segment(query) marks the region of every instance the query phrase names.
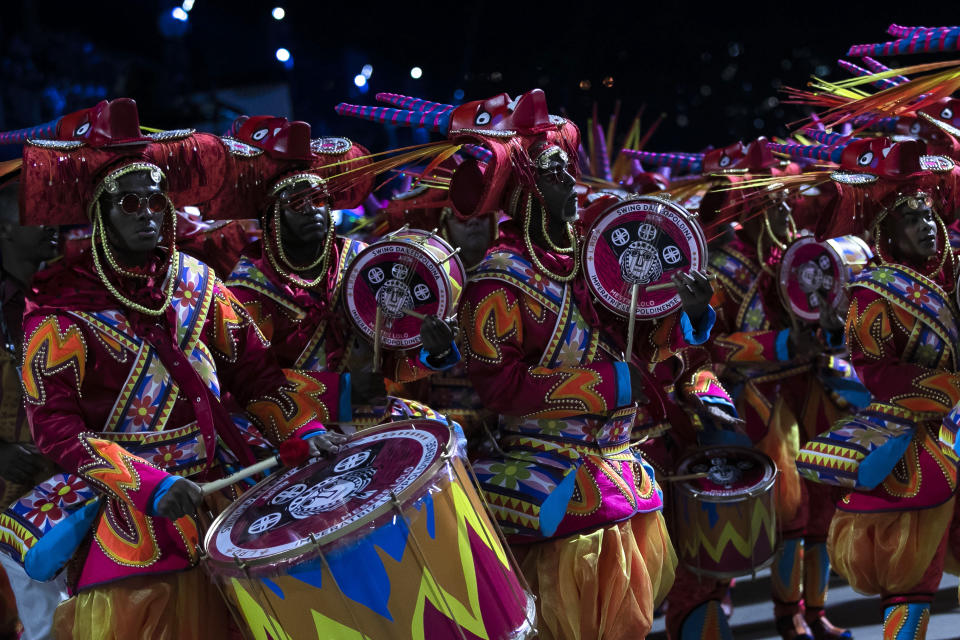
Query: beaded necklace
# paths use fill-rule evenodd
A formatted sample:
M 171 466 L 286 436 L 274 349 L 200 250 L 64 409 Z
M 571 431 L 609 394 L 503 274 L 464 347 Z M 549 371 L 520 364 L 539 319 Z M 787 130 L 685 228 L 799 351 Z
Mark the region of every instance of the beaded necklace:
M 523 224 L 525 245 L 533 263 L 538 270 L 544 275 L 558 282 L 563 283 L 570 282 L 577 276 L 579 269 L 579 253 L 577 250 L 577 241 L 572 229 L 568 225 L 571 241 L 571 249 L 573 253 L 574 263 L 570 273 L 566 275 L 559 275 L 552 272 L 545 267 L 539 259 L 534 249 L 534 246 L 530 234 L 530 225 L 532 216 L 533 202 L 533 198 L 532 194 L 528 194 L 527 199 L 527 205 L 525 211 L 525 219 Z M 545 218 L 546 215 L 541 208 L 541 219 Z

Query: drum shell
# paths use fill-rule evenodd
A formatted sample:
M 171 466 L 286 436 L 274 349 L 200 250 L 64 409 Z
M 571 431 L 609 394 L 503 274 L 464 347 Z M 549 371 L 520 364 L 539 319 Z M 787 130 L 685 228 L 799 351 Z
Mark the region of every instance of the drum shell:
M 458 456 L 444 456 L 420 486 L 412 487 L 395 500 L 386 513 L 373 513 L 361 527 L 306 546 L 294 561 L 251 567 L 238 571 L 207 561 L 206 569 L 219 584 L 233 611 L 255 638 L 266 632 L 281 638 L 278 629 L 292 638 L 330 638 L 411 639 L 440 632 L 441 637 L 460 637 L 459 626 L 480 638 L 522 638 L 533 631 L 532 600 L 513 566 L 512 561 L 471 482 L 469 473 Z
M 818 246 L 826 252 L 832 267 L 834 283 L 825 296 L 831 309 L 842 309 L 846 302 L 845 286 L 856 276 L 866 268 L 873 254 L 866 242 L 855 236 L 845 236 L 834 238 L 821 242 L 816 242 L 812 236 L 805 236 L 796 241 L 788 248 L 783 260 L 779 279 L 781 295 L 793 314 L 802 320 L 809 322 L 819 322 L 819 310 L 804 302 L 802 289 L 796 282 L 794 262 L 799 262 L 799 258 L 794 259 L 794 255 L 814 245 Z
M 405 229 L 389 235 L 363 249 L 352 261 L 344 277 L 345 299 L 348 317 L 361 334 L 372 340 L 374 335 L 376 304 L 369 292 L 364 289 L 362 272 L 365 267 L 376 262 L 379 256 L 392 253 L 406 256 L 405 263 L 411 263 L 430 285 L 437 287 L 438 300 L 436 309 L 420 309 L 411 296 L 411 309 L 446 319 L 455 315 L 466 279 L 466 271 L 459 257 L 445 240 L 437 235 L 418 229 Z M 381 344 L 385 349 L 404 350 L 417 348 L 422 345 L 419 337 L 420 319 L 408 316 L 389 319 L 381 334 Z
M 699 491 L 688 482 L 682 481 L 671 484 L 671 518 L 672 536 L 679 561 L 695 573 L 720 579 L 728 579 L 751 574 L 772 564 L 779 542 L 779 531 L 775 506 L 775 484 L 778 473 L 774 463 L 765 455 L 755 450 L 738 447 L 707 447 L 689 455 L 678 464 L 675 474 L 687 475 L 694 464 L 712 454 L 734 455 L 753 460 L 762 465 L 768 471 L 761 483 L 737 495 L 718 496 Z

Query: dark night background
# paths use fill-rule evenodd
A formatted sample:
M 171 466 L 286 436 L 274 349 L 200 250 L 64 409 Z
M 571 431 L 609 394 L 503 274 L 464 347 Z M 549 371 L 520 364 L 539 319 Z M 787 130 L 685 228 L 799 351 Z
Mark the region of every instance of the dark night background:
M 505 90 L 513 94 L 538 86 L 545 90 L 552 112 L 570 115 L 583 127 L 595 100 L 604 123 L 616 99 L 622 100 L 621 135 L 640 106 L 646 103 L 645 128 L 661 113 L 668 115 L 647 149 L 693 151 L 759 135 L 784 134 L 786 124 L 803 113 L 778 101 L 780 85 L 802 86 L 813 73 L 841 79 L 835 63 L 850 44 L 885 41 L 887 24 L 938 26 L 960 23 L 960 12 L 949 3 L 895 3 L 773 2 L 755 5 L 726 1 L 706 10 L 685 2 L 583 3 L 574 11 L 569 3 L 397 3 L 388 4 L 275 1 L 196 0 L 185 23 L 172 18 L 175 1 L 67 3 L 5 0 L 0 23 L 0 130 L 35 125 L 106 98 L 128 96 L 137 99 L 143 125 L 164 128 L 191 126 L 220 133 L 239 112 L 272 113 L 312 122 L 315 133 L 346 135 L 367 144 L 373 150 L 411 142 L 411 133 L 335 116 L 332 106 L 341 101 L 372 103 L 376 91 L 391 91 L 446 102 L 485 98 Z M 374 68 L 365 94 L 353 84 L 365 63 Z M 290 50 L 294 63 L 287 67 L 274 57 L 279 46 Z M 273 20 L 270 11 L 279 4 L 286 11 L 284 20 Z M 926 57 L 914 56 L 892 62 L 922 63 Z M 420 80 L 409 77 L 413 65 L 423 68 Z

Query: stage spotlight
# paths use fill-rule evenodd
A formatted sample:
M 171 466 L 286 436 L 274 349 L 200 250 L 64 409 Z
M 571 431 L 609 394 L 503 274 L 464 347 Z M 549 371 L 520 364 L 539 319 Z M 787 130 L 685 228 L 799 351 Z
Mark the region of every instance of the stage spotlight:
M 275 54 L 278 61 L 285 63 L 291 59 L 291 55 L 289 51 L 285 48 L 278 48 Z
M 367 83 L 367 79 L 362 73 L 355 76 L 354 80 L 354 84 L 359 88 L 364 87 Z
M 365 64 L 362 69 L 361 74 L 365 77 L 363 78 L 369 79 L 372 75 L 373 71 L 373 67 L 369 64 Z
M 281 7 L 276 7 L 272 10 L 271 14 L 274 19 L 278 21 L 284 19 L 285 15 L 285 10 Z
M 179 21 L 186 22 L 189 16 L 185 10 L 181 7 L 177 7 L 172 10 L 171 14 L 174 19 Z
M 415 66 L 410 70 L 410 74 L 411 78 L 416 79 L 420 79 L 423 73 L 421 68 Z

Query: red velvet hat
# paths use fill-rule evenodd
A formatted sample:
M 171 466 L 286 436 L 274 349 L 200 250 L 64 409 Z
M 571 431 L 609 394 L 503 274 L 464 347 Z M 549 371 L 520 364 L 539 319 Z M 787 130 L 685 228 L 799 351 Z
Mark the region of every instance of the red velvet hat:
M 214 197 L 222 188 L 223 165 L 226 155 L 218 137 L 189 130 L 165 131 L 144 136 L 139 134 L 139 121 L 134 100 L 120 99 L 111 102 L 105 101 L 90 109 L 71 114 L 59 120 L 57 126 L 41 133 L 52 137 L 63 131 L 65 138 L 26 138 L 21 170 L 21 222 L 25 225 L 87 224 L 96 194 L 103 189 L 104 180 L 125 167 L 136 165 L 143 170 L 158 170 L 166 180 L 168 196 L 177 207 L 200 204 Z
M 432 153 L 439 158 L 457 151 L 460 145 L 471 144 L 484 147 L 491 153 L 487 162 L 469 159 L 459 165 L 450 182 L 450 197 L 458 214 L 467 217 L 501 209 L 510 213 L 510 203 L 516 201 L 515 195 L 522 190 L 534 191 L 534 160 L 529 153 L 531 149 L 541 154 L 553 147 L 561 149 L 568 157 L 572 171 L 577 171 L 576 150 L 579 145 L 579 131 L 573 123 L 563 118 L 549 114 L 543 90 L 535 89 L 514 98 L 505 93 L 486 99 L 455 106 L 387 93 L 377 94 L 377 100 L 398 107 L 371 107 L 343 104 L 336 106 L 337 113 L 385 123 L 424 128 L 446 135 L 448 142 L 444 144 L 434 143 L 423 148 L 420 158 Z M 384 163 L 373 168 L 384 171 L 391 165 Z
M 305 122 L 270 116 L 242 116 L 234 122 L 223 140 L 230 152 L 227 164 L 227 182 L 238 186 L 235 190 L 216 200 L 204 213 L 209 219 L 258 219 L 263 215 L 269 202 L 287 185 L 300 180 L 314 182 L 317 189 L 324 189 L 329 196 L 333 208 L 354 208 L 366 198 L 373 186 L 373 175 L 337 189 L 336 176 L 341 173 L 369 163 L 367 149 L 345 138 L 337 137 L 311 138 L 311 126 Z

